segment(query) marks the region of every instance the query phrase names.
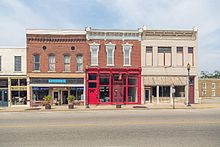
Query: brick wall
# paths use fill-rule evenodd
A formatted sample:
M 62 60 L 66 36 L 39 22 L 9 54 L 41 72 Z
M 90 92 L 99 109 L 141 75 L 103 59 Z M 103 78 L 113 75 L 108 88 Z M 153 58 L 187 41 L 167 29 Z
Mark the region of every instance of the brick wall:
M 39 35 L 27 34 L 27 73 L 31 73 L 33 69 L 33 55 L 35 54 L 39 54 L 40 56 L 40 72 L 43 73 L 48 73 L 48 54 L 52 53 L 55 54 L 56 62 L 55 69 L 57 74 L 58 73 L 62 73 L 64 70 L 64 54 L 69 54 L 70 56 L 70 67 L 71 73 L 77 72 L 76 71 L 76 57 L 79 53 L 83 55 L 83 61 L 84 59 L 83 66 L 84 70 L 86 66 L 87 65 L 85 61 L 88 57 L 90 53 L 89 50 L 89 46 L 86 42 L 86 36 L 84 35 Z M 44 45 L 48 48 L 45 50 L 41 49 Z M 73 47 L 74 45 L 75 49 L 75 51 L 71 50 L 72 45 Z
M 215 97 L 220 97 L 220 79 L 199 79 L 199 97 L 213 97 L 212 94 L 212 90 L 215 90 Z M 206 95 L 202 95 L 202 88 L 203 90 L 202 85 L 204 83 L 206 83 Z M 212 83 L 215 83 L 215 89 L 212 88 Z
M 105 44 L 108 44 L 110 41 L 112 44 L 116 44 L 114 55 L 114 62 L 115 66 L 113 67 L 119 68 L 123 68 L 123 47 L 122 45 L 127 43 L 132 44 L 133 44 L 131 51 L 131 64 L 130 68 L 137 68 L 141 67 L 141 42 L 136 40 L 123 41 L 121 40 L 110 40 L 112 41 L 106 40 L 90 40 L 89 39 L 88 44 L 92 44 L 94 42 L 100 44 L 99 49 L 99 56 L 98 54 L 99 59 L 98 61 L 99 63 L 99 67 L 104 68 L 102 67 L 107 67 L 107 55 L 106 48 Z M 88 62 L 90 66 L 91 63 L 91 58 L 89 55 Z

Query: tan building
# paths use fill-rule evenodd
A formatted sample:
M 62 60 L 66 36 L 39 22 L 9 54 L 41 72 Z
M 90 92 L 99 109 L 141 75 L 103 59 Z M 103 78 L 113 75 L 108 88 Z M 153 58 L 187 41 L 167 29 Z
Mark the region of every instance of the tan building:
M 177 102 L 188 103 L 188 99 L 192 103 L 198 103 L 198 93 L 197 62 L 197 29 L 193 27 L 193 30 L 150 30 L 143 28 L 142 40 L 141 44 L 142 48 L 141 56 L 142 60 L 142 103 L 148 102 L 153 103 L 172 103 L 174 97 Z M 189 73 L 190 75 L 188 79 L 188 74 L 187 65 L 190 64 L 190 69 Z M 190 91 L 190 93 L 187 92 Z
M 205 78 L 206 79 L 199 79 L 199 97 L 203 99 L 204 98 L 219 97 L 220 97 L 220 79 L 216 79 L 212 78 L 209 79 Z

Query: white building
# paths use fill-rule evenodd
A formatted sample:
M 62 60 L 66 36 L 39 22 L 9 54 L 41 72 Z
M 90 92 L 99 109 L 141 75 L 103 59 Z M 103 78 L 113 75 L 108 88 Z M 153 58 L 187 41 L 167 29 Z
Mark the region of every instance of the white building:
M 27 94 L 26 69 L 26 49 L 24 48 L 0 48 L 0 107 L 8 106 L 27 105 Z
M 142 96 L 143 100 L 142 103 L 148 102 L 157 103 L 172 103 L 174 97 L 176 102 L 188 103 L 188 99 L 190 103 L 196 103 L 198 96 L 198 89 L 197 66 L 197 29 L 193 27 L 193 30 L 149 30 L 144 27 L 144 31 L 142 35 L 142 43 L 141 41 L 142 49 L 141 53 L 142 59 Z M 188 78 L 188 73 L 187 66 L 189 63 L 191 67 L 189 73 L 191 78 Z M 190 93 L 187 92 L 190 91 Z

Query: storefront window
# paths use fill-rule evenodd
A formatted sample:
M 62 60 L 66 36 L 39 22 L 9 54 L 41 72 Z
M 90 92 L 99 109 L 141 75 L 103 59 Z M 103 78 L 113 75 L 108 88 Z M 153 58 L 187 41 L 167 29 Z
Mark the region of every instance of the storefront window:
M 84 100 L 83 94 L 84 88 L 82 87 L 72 87 L 70 91 L 70 95 L 74 95 L 77 101 L 78 100 Z
M 174 87 L 175 91 L 174 96 L 177 97 L 185 97 L 185 86 L 176 86 Z
M 107 86 L 100 86 L 100 102 L 110 102 L 110 98 L 109 87 Z
M 12 98 L 12 104 L 15 105 L 23 105 L 27 104 L 27 91 L 13 91 L 11 92 Z
M 109 75 L 107 74 L 101 74 L 100 77 L 100 85 L 109 85 Z
M 137 86 L 137 82 L 138 78 L 137 80 L 137 75 L 129 75 L 128 78 L 128 102 L 137 102 L 137 88 L 138 90 Z
M 8 79 L 1 79 L 0 82 L 0 88 L 8 88 Z
M 170 97 L 170 86 L 160 86 L 159 89 L 159 97 Z
M 11 86 L 19 86 L 19 84 L 18 79 L 11 79 Z
M 128 87 L 128 102 L 137 102 L 137 87 Z
M 32 90 L 32 100 L 35 101 L 43 101 L 44 96 L 47 96 L 49 93 L 49 88 L 47 87 L 33 87 Z

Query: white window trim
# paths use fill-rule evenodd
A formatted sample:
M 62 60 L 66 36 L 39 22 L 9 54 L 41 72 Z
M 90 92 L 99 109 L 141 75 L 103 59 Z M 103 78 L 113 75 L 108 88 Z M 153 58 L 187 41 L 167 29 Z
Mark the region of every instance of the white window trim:
M 202 85 L 202 89 L 206 89 L 206 83 L 203 82 Z
M 105 44 L 106 48 L 107 58 L 107 66 L 115 66 L 114 63 L 114 59 L 115 55 L 114 57 L 115 53 L 114 55 L 115 50 L 115 46 L 117 45 L 111 43 L 111 42 L 107 44 Z M 112 64 L 109 64 L 108 61 L 108 50 L 111 49 L 112 49 Z
M 216 96 L 215 90 L 212 90 L 212 96 Z
M 91 44 L 89 44 L 90 46 L 91 60 L 91 66 L 98 66 L 99 65 L 99 61 L 98 57 L 99 49 L 100 44 L 98 44 L 94 42 Z M 97 64 L 92 64 L 92 51 L 93 49 L 97 49 Z
M 212 83 L 212 89 L 216 89 L 216 84 L 214 83 Z
M 127 43 L 122 45 L 123 47 L 123 66 L 131 66 L 131 52 L 133 44 L 132 44 Z M 125 58 L 124 54 L 125 50 L 125 46 L 126 47 L 129 46 L 130 47 L 129 52 L 129 64 L 125 64 Z

